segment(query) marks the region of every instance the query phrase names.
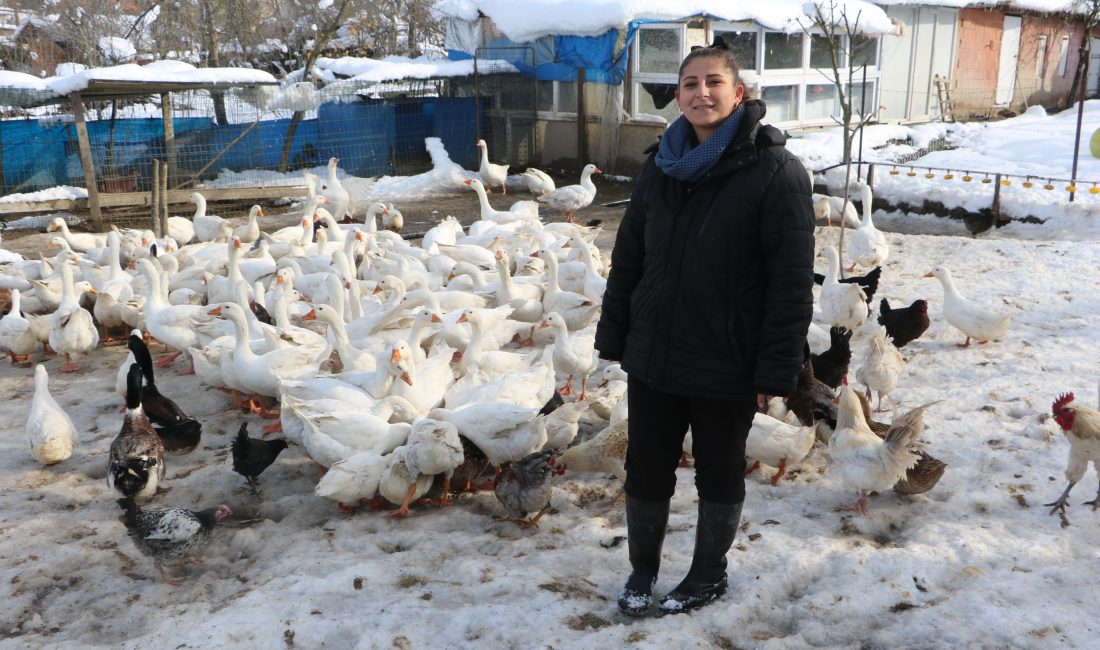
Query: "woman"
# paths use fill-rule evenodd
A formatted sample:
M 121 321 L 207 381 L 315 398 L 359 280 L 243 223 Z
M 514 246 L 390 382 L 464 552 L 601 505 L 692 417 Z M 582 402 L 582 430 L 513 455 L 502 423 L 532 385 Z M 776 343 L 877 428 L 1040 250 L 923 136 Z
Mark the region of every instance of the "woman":
M 786 137 L 776 128 L 759 123 L 766 113 L 763 101 L 747 99 L 734 57 L 719 39 L 714 45 L 692 51 L 681 64 L 676 98 L 683 115 L 671 124 L 639 175 L 616 239 L 595 345 L 604 359 L 619 360 L 629 374 L 628 393 L 630 416 L 625 488 L 629 555 L 632 571 L 618 602 L 622 612 L 639 617 L 650 610 L 683 437 L 691 425 L 699 502 L 694 555 L 687 577 L 659 602 L 659 614 L 688 611 L 712 602 L 727 591 L 725 556 L 734 539 L 744 498 L 745 442 L 755 411 L 770 396 L 790 395 L 802 364 L 812 310 L 813 216 L 807 172 L 784 147 Z

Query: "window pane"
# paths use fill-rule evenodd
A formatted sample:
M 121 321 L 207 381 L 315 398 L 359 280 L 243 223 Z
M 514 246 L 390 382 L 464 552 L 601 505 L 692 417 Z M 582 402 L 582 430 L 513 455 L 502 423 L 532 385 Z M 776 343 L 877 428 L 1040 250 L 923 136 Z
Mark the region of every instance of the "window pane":
M 803 114 L 803 119 L 817 119 L 830 117 L 837 112 L 837 98 L 836 87 L 832 84 L 807 84 L 806 89 L 806 102 Z
M 678 30 L 666 29 L 640 29 L 639 34 L 639 72 L 650 72 L 676 73 L 682 58 L 682 52 L 679 40 Z
M 670 122 L 679 117 L 680 113 L 678 105 L 674 100 L 675 84 L 644 83 L 635 83 L 634 88 L 637 98 L 637 114 L 660 115 Z
M 558 95 L 557 102 L 555 110 L 559 112 L 574 113 L 577 111 L 577 86 L 575 82 L 557 81 Z
M 876 109 L 873 81 L 865 84 L 859 83 L 852 85 L 848 91 L 853 111 L 861 115 L 868 115 Z M 865 87 L 866 92 L 864 95 L 864 88 Z
M 769 123 L 788 121 L 796 119 L 797 113 L 797 94 L 798 86 L 773 86 L 764 88 L 761 96 L 767 107 L 766 115 Z
M 803 39 L 801 34 L 786 34 L 769 32 L 765 34 L 765 47 L 764 68 L 768 70 L 802 68 L 802 45 Z
M 704 47 L 710 44 L 706 41 L 706 34 L 703 21 L 699 20 L 693 20 L 687 24 L 686 35 L 688 49 L 695 46 Z
M 755 70 L 756 60 L 756 32 L 752 31 L 737 32 L 733 31 L 717 31 L 716 36 L 721 38 L 728 44 L 742 70 Z
M 553 81 L 538 81 L 538 111 L 553 111 L 554 107 L 553 103 L 554 99 L 553 94 Z
M 832 70 L 832 55 L 830 49 L 830 39 L 823 35 L 811 35 L 810 50 L 810 67 L 818 69 Z M 844 69 L 844 61 L 841 53 L 837 61 L 838 68 Z
M 852 59 L 855 67 L 874 66 L 877 64 L 878 45 L 878 38 L 862 35 L 855 35 L 851 37 L 852 49 Z

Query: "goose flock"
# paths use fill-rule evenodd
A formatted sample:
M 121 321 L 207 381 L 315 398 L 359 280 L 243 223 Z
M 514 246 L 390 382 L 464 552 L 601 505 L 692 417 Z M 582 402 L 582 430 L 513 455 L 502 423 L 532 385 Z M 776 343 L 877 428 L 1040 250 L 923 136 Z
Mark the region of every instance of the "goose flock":
M 132 351 L 147 344 L 167 351 L 154 365 L 133 352 L 118 369 L 115 382 L 127 411 L 110 453 L 110 482 L 125 500 L 126 517 L 141 521 L 140 505 L 161 497 L 171 479 L 164 425 L 150 421 L 154 366 L 175 365 L 201 388 L 226 392 L 237 407 L 264 419 L 263 438 L 249 438 L 242 428 L 234 442 L 234 466 L 251 486 L 288 445 L 324 469 L 314 491 L 349 512 L 365 501 L 372 510 L 392 506 L 386 516 L 407 517 L 420 499 L 447 506 L 458 492 L 493 486 L 508 517 L 531 527 L 547 511 L 550 482 L 565 472 L 622 472 L 627 418 L 626 375 L 618 364 L 601 364 L 592 346 L 609 264 L 595 242 L 600 231 L 572 223 L 573 213 L 592 202 L 594 164 L 585 167 L 580 186 L 529 185 L 539 201 L 567 213 L 568 222 L 543 222 L 538 201 L 519 201 L 506 210 L 492 206 L 487 191 L 504 183 L 483 154 L 481 180 L 464 181 L 478 196 L 481 218 L 465 228 L 453 217 L 442 218 L 415 244 L 377 222 L 400 212 L 390 204 L 375 202 L 361 223 L 344 223 L 348 210 L 333 158 L 327 180 L 305 179 L 312 189 L 293 225 L 270 232 L 259 227 L 264 212 L 257 205 L 241 227 L 210 214 L 200 191 L 190 195 L 196 213 L 172 231 L 189 237 L 154 240 L 153 233 L 115 229 L 104 235 L 71 232 L 60 218 L 51 227 L 64 243 L 54 255 L 0 265 L 0 285 L 11 293 L 11 309 L 0 321 L 0 346 L 15 364 L 26 364 L 40 350 L 64 356 L 64 373 L 108 339 L 108 328 L 127 332 Z M 896 327 L 910 332 L 926 311 L 890 310 L 887 324 L 869 324 L 871 290 L 843 279 L 836 249 L 825 245 L 826 273 L 810 338 L 816 356 L 787 404 L 775 399 L 754 421 L 747 450 L 749 465 L 773 467 L 775 485 L 817 448 L 827 446 L 843 484 L 860 497 L 856 509 L 866 513 L 866 495 L 905 482 L 914 494 L 932 489 L 945 467 L 918 448 L 924 406 L 875 433 L 865 400 L 877 391 L 879 402 L 904 388 L 904 358 L 891 340 Z M 48 465 L 63 462 L 77 448 L 79 427 L 50 396 L 46 366 L 39 362 L 27 429 L 34 460 Z M 1004 334 L 1008 319 L 962 297 L 945 266 L 931 271 L 944 284 L 946 321 L 982 343 Z M 849 260 L 878 268 L 889 248 L 871 221 L 869 188 L 864 194 L 864 219 L 850 240 Z M 866 390 L 859 394 L 847 385 L 847 357 L 825 349 L 867 342 L 853 376 Z M 582 416 L 606 425 L 590 439 L 577 440 Z M 815 372 L 843 378 L 838 390 L 815 379 Z M 202 453 L 196 437 L 176 453 Z M 849 333 L 833 337 L 819 325 Z M 196 424 L 184 430 L 197 437 Z

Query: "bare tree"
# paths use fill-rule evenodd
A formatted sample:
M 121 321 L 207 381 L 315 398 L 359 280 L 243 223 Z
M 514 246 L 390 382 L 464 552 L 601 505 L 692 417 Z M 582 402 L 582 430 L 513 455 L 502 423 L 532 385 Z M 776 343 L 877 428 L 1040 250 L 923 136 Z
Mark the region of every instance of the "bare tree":
M 839 5 L 836 0 L 817 0 L 811 19 L 812 24 L 807 30 L 813 39 L 824 46 L 829 54 L 830 69 L 823 73 L 829 76 L 835 88 L 840 114 L 840 118 L 833 118 L 842 128 L 842 160 L 845 165 L 844 192 L 844 211 L 849 201 L 848 190 L 851 179 L 853 146 L 856 135 L 875 117 L 876 111 L 870 109 L 862 104 L 862 94 L 858 104 L 854 93 L 857 70 L 864 69 L 868 59 L 867 54 L 877 47 L 877 40 L 866 36 L 860 30 L 861 10 L 853 18 L 847 14 L 847 5 Z M 841 219 L 838 253 L 843 276 L 844 260 L 845 221 Z

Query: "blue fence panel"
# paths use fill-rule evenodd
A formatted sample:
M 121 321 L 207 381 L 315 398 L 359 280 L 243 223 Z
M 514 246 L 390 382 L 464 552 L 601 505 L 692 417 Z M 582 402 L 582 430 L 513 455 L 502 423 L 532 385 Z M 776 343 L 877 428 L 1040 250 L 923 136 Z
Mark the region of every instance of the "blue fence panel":
M 393 104 L 361 102 L 330 102 L 324 104 L 318 109 L 316 147 L 324 161 L 333 156 L 340 158 L 340 167 L 349 174 L 362 177 L 393 174 L 393 154 L 395 145 L 396 115 Z
M 477 99 L 473 97 L 465 98 L 438 98 L 434 100 L 435 105 L 434 114 L 434 135 L 440 138 L 452 161 L 468 169 L 476 169 L 480 163 L 476 146 L 477 134 Z M 484 99 L 485 108 L 488 104 L 488 100 Z
M 8 193 L 30 192 L 58 185 L 71 184 L 66 170 L 66 143 L 70 136 L 69 125 L 52 120 L 45 122 L 38 120 L 0 120 L 0 145 L 3 149 L 3 192 Z

